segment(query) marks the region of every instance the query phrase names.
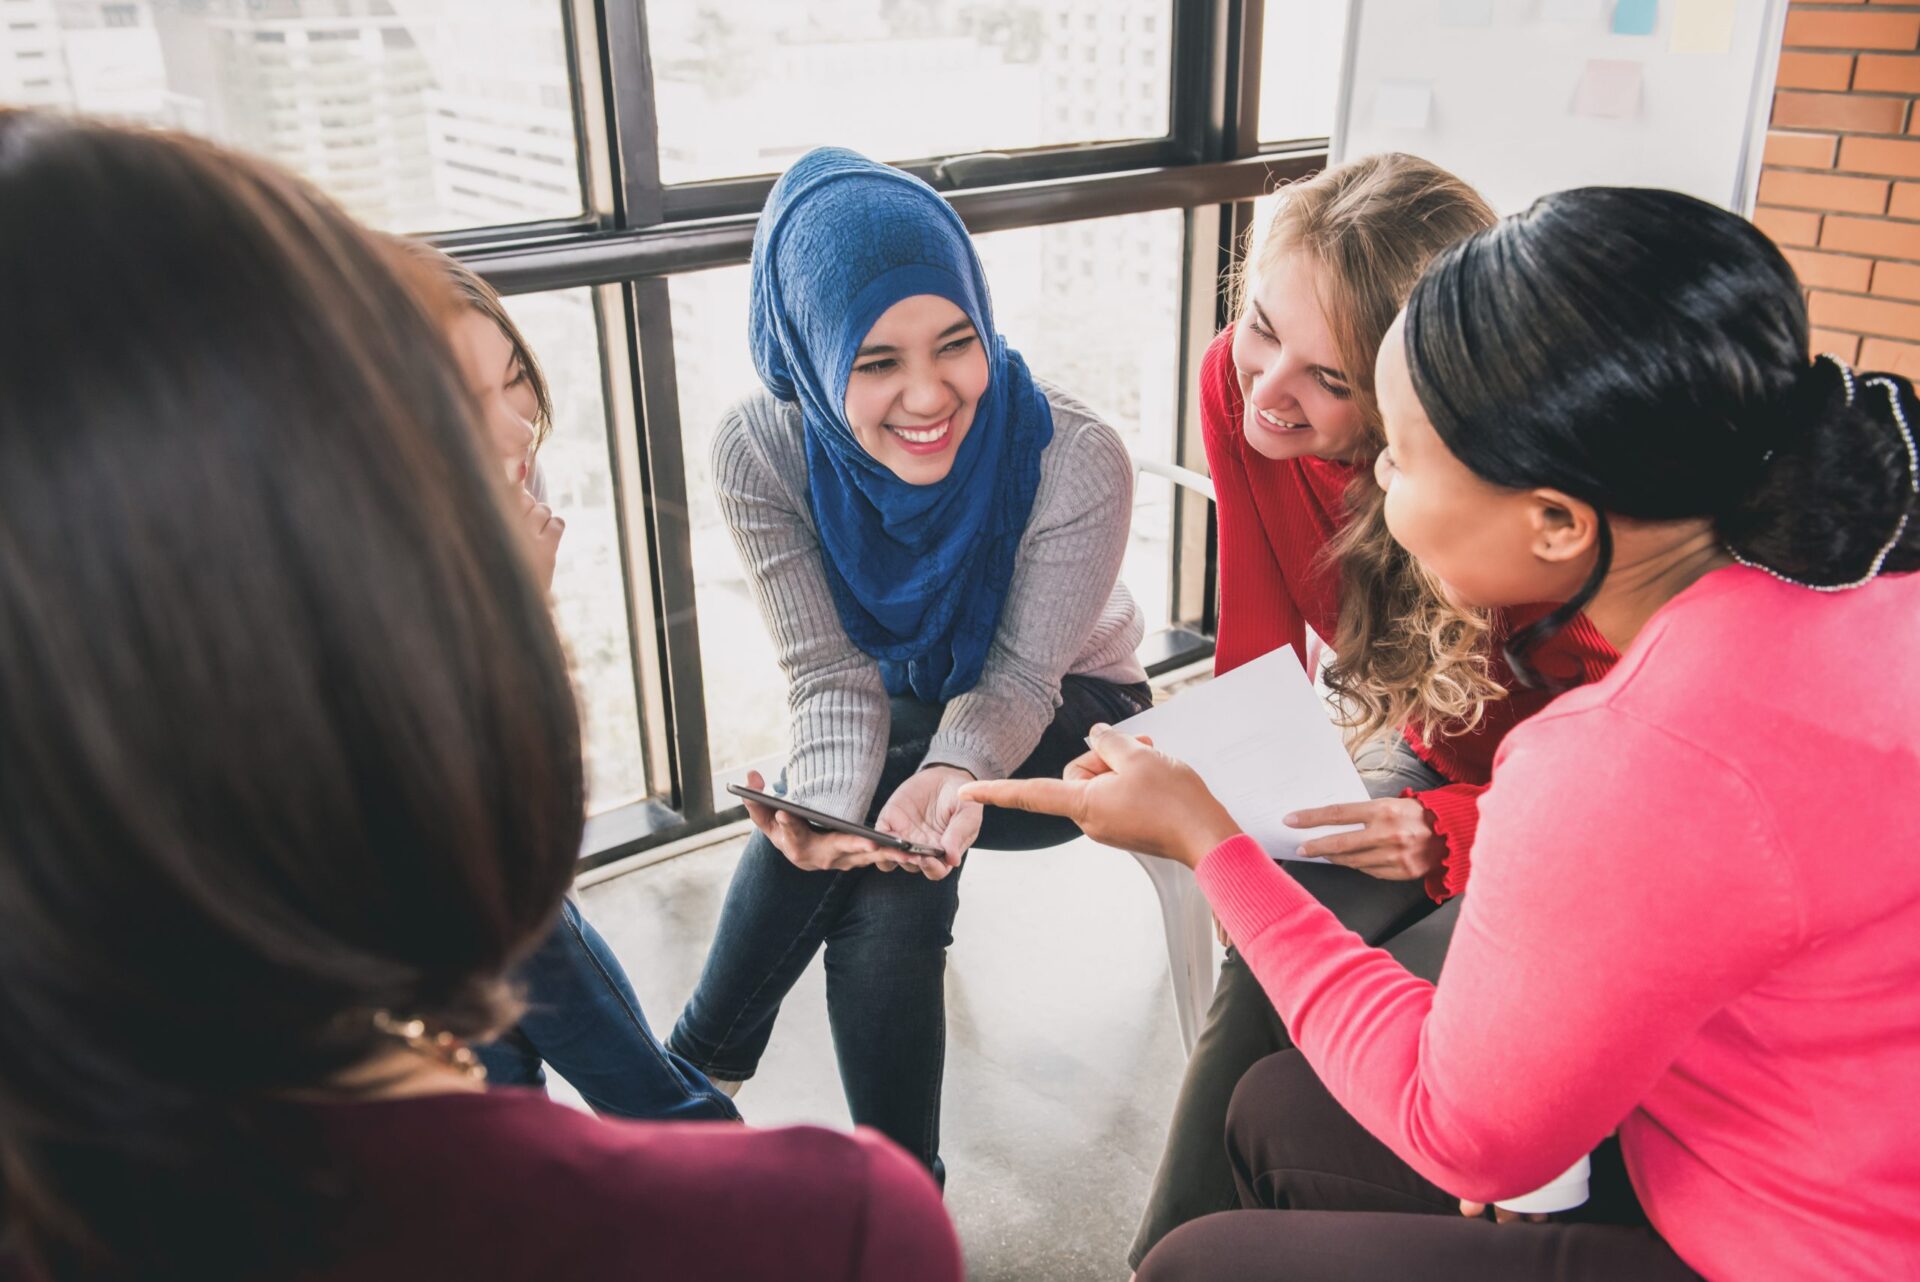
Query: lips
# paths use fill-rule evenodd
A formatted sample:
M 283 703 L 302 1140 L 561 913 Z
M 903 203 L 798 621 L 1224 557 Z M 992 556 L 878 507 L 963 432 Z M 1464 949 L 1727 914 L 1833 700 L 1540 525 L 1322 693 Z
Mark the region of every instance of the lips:
M 935 423 L 923 425 L 906 425 L 886 424 L 886 429 L 892 434 L 903 449 L 915 454 L 935 454 L 945 449 L 951 434 L 952 415 Z

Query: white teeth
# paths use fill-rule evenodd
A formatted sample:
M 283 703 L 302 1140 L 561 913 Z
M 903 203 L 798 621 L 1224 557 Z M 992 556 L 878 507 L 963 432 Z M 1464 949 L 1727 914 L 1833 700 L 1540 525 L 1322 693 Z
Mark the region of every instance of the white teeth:
M 943 438 L 947 432 L 947 425 L 943 423 L 931 429 L 921 430 L 914 430 L 898 427 L 891 429 L 908 441 L 915 443 L 933 443 Z
M 1298 430 L 1308 427 L 1307 423 L 1295 423 L 1282 419 L 1265 409 L 1260 409 L 1258 412 L 1261 419 L 1267 423 L 1282 430 Z

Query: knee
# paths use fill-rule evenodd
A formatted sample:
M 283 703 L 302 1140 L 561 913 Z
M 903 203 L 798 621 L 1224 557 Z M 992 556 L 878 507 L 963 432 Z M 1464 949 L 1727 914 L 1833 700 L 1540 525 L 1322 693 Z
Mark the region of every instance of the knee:
M 1221 1276 L 1222 1255 L 1216 1238 L 1220 1232 L 1231 1228 L 1239 1212 L 1224 1212 L 1202 1217 L 1179 1226 L 1160 1240 L 1141 1262 L 1134 1276 L 1134 1282 L 1213 1282 Z
M 1227 1115 L 1226 1146 L 1235 1164 L 1242 1169 L 1269 1170 L 1296 1166 L 1313 1143 L 1318 1129 L 1312 1122 L 1333 1100 L 1302 1052 L 1291 1049 L 1263 1058 L 1243 1075 L 1234 1091 Z

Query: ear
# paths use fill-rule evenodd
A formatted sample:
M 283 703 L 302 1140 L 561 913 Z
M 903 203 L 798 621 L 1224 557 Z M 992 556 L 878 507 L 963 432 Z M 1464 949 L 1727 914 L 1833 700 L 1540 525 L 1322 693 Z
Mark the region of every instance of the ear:
M 1539 560 L 1558 565 L 1579 560 L 1591 554 L 1599 542 L 1599 517 L 1593 506 L 1558 490 L 1543 488 L 1528 493 L 1529 519 L 1531 534 L 1529 549 Z

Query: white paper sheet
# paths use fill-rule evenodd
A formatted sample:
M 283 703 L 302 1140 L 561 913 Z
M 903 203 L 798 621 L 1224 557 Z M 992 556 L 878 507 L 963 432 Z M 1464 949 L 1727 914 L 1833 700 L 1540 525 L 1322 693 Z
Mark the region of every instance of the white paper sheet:
M 1117 728 L 1129 734 L 1151 736 L 1157 748 L 1192 765 L 1239 825 L 1276 858 L 1297 859 L 1299 844 L 1324 834 L 1352 830 L 1353 825 L 1306 829 L 1288 828 L 1281 817 L 1298 810 L 1368 800 L 1368 794 L 1319 693 L 1309 681 L 1293 649 L 1284 647 L 1183 693 L 1171 701 L 1120 723 Z

